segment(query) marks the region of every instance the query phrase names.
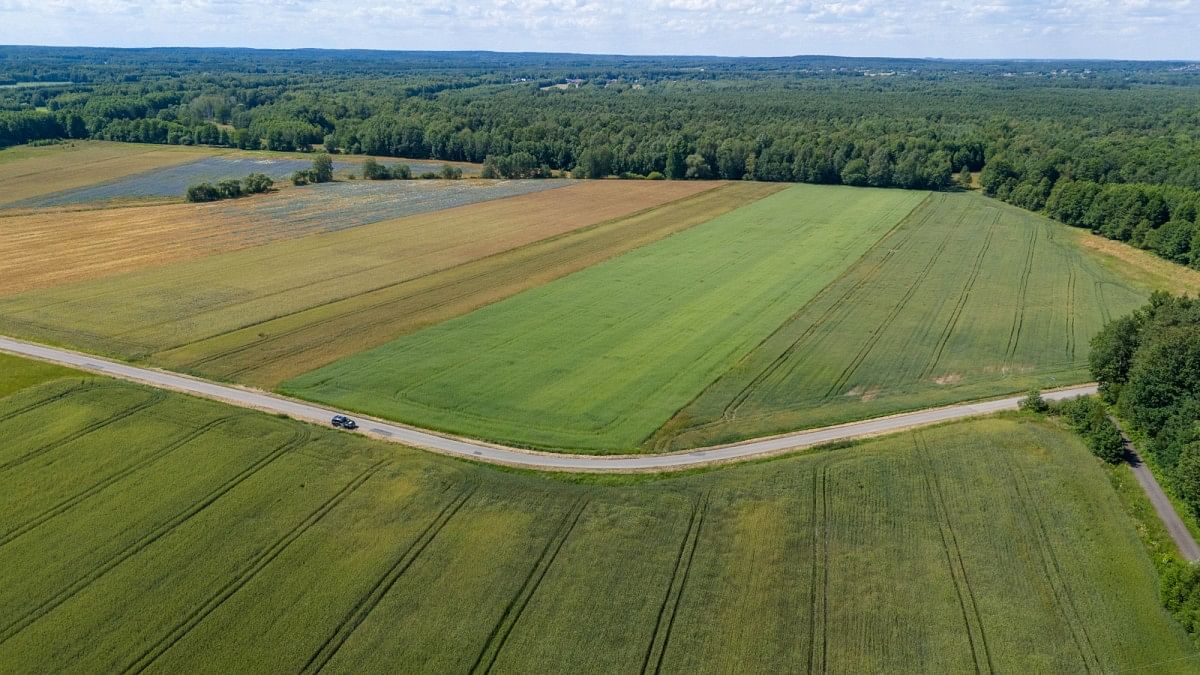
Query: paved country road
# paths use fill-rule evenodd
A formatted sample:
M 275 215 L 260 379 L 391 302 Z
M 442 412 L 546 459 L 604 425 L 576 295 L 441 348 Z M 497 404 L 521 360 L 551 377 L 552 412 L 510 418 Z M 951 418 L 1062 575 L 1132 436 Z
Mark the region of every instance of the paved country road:
M 664 454 L 591 456 L 540 452 L 508 447 L 433 432 L 356 415 L 363 434 L 440 453 L 483 462 L 541 470 L 601 472 L 669 471 L 773 455 L 829 443 L 881 435 L 907 429 L 1015 409 L 1022 396 L 940 407 L 725 445 Z M 20 355 L 160 388 L 182 392 L 231 404 L 280 414 L 318 424 L 328 424 L 331 417 L 341 411 L 252 389 L 223 384 L 151 368 L 147 368 L 71 351 L 0 336 L 0 351 Z M 1093 383 L 1043 393 L 1047 400 L 1059 400 L 1094 393 L 1097 389 Z
M 1109 417 L 1120 430 L 1126 453 L 1126 458 L 1137 480 L 1147 495 L 1160 518 L 1184 559 L 1190 562 L 1200 561 L 1200 547 L 1178 514 L 1173 505 L 1157 481 L 1152 472 L 1144 463 L 1130 439 L 1114 418 Z

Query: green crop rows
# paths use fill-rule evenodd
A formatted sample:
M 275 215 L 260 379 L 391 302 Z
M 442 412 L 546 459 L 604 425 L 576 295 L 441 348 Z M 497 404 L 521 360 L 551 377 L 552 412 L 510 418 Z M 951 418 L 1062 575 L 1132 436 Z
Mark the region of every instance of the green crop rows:
M 593 451 L 634 448 L 713 379 L 721 375 L 884 236 L 925 197 L 925 193 L 795 186 L 658 242 L 503 301 L 327 366 L 285 383 L 286 392 L 400 420 L 509 442 Z
M 958 424 L 829 451 L 687 477 L 603 486 L 501 472 L 204 401 L 104 380 L 39 384 L 0 401 L 0 557 L 0 662 L 11 671 L 295 672 L 448 671 L 699 672 L 1067 672 L 1132 669 L 1154 664 L 1154 672 L 1188 672 L 1193 654 L 1185 637 L 1157 605 L 1153 569 L 1101 468 L 1074 437 L 1041 422 L 998 419 Z

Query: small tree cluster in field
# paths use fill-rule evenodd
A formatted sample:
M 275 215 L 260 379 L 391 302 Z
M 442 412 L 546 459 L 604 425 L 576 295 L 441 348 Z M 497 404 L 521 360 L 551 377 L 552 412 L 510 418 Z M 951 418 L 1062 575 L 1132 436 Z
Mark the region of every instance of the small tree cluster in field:
M 215 185 L 205 182 L 190 186 L 186 192 L 186 199 L 190 202 L 208 202 L 236 198 L 246 195 L 267 192 L 273 185 L 273 180 L 267 175 L 260 173 L 253 173 L 240 180 L 234 179 L 221 180 Z
M 325 183 L 333 181 L 333 163 L 331 157 L 327 154 L 322 153 L 313 160 L 312 168 L 294 172 L 291 178 L 293 184 L 298 186 L 310 183 Z
M 408 180 L 412 178 L 412 173 L 410 167 L 405 164 L 395 164 L 386 166 L 378 162 L 373 158 L 367 158 L 363 164 L 362 175 L 364 179 L 371 180 Z
M 1085 396 L 1056 403 L 1052 406 L 1043 401 L 1046 410 L 1062 417 L 1083 437 L 1092 453 L 1103 461 L 1114 464 L 1121 462 L 1125 452 L 1124 441 L 1119 429 L 1110 417 L 1104 405 L 1097 397 Z

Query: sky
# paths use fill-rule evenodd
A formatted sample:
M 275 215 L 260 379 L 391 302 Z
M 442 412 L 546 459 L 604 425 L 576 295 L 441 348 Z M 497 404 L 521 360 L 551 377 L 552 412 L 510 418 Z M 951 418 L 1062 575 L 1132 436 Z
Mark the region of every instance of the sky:
M 765 56 L 806 54 L 963 58 L 1108 58 L 1200 60 L 1200 0 L 859 0 L 840 2 L 795 0 L 207 0 L 0 0 L 0 44 L 29 44 L 134 47 L 157 46 L 219 46 L 273 48 L 317 47 L 428 50 L 562 51 L 582 53 Z

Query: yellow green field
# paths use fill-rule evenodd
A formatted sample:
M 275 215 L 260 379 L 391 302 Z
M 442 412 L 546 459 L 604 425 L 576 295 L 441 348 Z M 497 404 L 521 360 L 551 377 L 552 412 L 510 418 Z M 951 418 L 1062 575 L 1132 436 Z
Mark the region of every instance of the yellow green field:
M 126 358 L 140 358 L 307 309 L 372 292 L 568 232 L 632 214 L 717 187 L 717 183 L 676 183 L 665 188 L 649 183 L 588 182 L 547 191 L 375 223 L 114 275 L 0 298 L 0 333 L 48 340 Z
M 672 479 L 639 478 L 592 486 L 497 471 L 213 403 L 105 380 L 51 382 L 0 400 L 0 524 L 0 660 L 5 670 L 339 672 L 394 670 L 528 672 L 1077 672 L 1100 671 L 1193 672 L 1197 653 L 1157 603 L 1154 570 L 1102 469 L 1075 437 L 1044 422 L 1013 418 L 956 424 L 781 460 Z

